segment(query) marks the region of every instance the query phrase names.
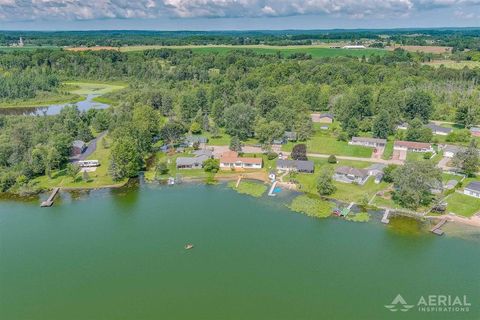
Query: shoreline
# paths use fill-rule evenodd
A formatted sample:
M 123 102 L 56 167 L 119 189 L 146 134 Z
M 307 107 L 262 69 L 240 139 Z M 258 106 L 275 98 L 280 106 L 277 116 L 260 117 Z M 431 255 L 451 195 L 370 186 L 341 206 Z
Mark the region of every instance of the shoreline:
M 428 216 L 421 213 L 416 214 L 396 208 L 392 208 L 378 207 L 369 205 L 370 210 L 390 210 L 393 215 L 406 216 L 421 221 L 438 221 L 442 219 L 446 219 L 450 222 L 459 223 L 457 224 L 472 226 L 480 229 L 480 217 L 475 215 L 470 218 L 462 217 L 452 214 L 446 214 L 435 216 Z M 137 178 L 129 179 L 123 183 L 111 185 L 88 187 L 61 187 L 60 190 L 68 192 L 79 191 L 90 191 L 110 189 L 120 189 L 128 186 L 138 179 L 138 182 L 142 180 L 146 184 L 154 184 L 159 182 L 147 180 L 142 175 Z M 229 174 L 216 177 L 212 180 L 213 184 L 217 182 L 225 182 L 236 181 L 241 174 L 243 179 L 265 183 L 269 183 L 268 176 L 263 179 L 259 177 L 257 172 L 252 172 L 254 175 L 247 175 L 250 173 L 236 174 Z M 2 195 L 15 201 L 27 200 L 32 201 L 42 193 L 47 193 L 53 189 L 39 191 L 35 193 L 24 195 L 9 193 L 0 193 L 0 201 L 5 200 Z M 288 182 L 278 181 L 278 185 L 283 187 L 290 191 L 297 192 L 306 195 L 310 194 L 298 189 L 296 185 Z M 184 177 L 181 182 L 190 183 L 194 183 L 209 184 L 205 177 Z M 337 203 L 348 204 L 347 202 L 333 198 L 321 197 L 324 201 L 331 201 Z M 360 204 L 353 202 L 356 207 L 360 206 Z

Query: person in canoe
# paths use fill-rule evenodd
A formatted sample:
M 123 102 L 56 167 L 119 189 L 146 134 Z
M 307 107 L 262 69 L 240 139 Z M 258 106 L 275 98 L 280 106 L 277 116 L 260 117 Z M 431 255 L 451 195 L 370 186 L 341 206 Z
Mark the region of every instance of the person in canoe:
M 186 250 L 192 249 L 194 247 L 193 244 L 186 244 L 185 247 Z

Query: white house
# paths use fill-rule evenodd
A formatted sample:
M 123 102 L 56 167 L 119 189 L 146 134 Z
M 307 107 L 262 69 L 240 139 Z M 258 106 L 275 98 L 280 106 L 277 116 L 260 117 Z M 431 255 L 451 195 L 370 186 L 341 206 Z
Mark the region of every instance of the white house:
M 431 144 L 427 143 L 418 142 L 406 141 L 395 141 L 394 146 L 394 150 L 404 151 L 421 152 L 434 152 L 434 149 L 433 149 Z
M 376 148 L 379 147 L 385 147 L 387 141 L 386 139 L 382 139 L 363 137 L 352 137 L 352 140 L 348 143 L 351 145 L 358 145 L 363 146 Z
M 471 196 L 476 198 L 480 198 L 480 181 L 471 182 L 471 183 L 465 187 L 464 192 L 465 195 Z

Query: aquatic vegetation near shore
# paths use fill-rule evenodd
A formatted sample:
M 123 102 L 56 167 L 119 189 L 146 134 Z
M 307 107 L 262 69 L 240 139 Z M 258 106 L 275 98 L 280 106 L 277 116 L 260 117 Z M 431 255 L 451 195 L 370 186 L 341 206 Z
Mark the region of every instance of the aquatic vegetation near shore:
M 240 186 L 236 187 L 236 181 L 232 181 L 228 183 L 228 186 L 232 188 L 238 192 L 238 193 L 250 195 L 254 197 L 261 197 L 267 190 L 267 186 L 263 184 L 254 182 L 247 181 L 243 181 L 238 185 Z
M 370 215 L 368 212 L 364 211 L 356 214 L 349 214 L 346 218 L 346 220 L 356 222 L 368 222 L 370 219 Z
M 303 213 L 309 216 L 323 218 L 330 216 L 334 205 L 331 203 L 321 199 L 317 198 L 310 197 L 306 195 L 301 195 L 296 197 L 288 207 L 293 211 Z
M 411 217 L 401 216 L 393 216 L 390 220 L 390 222 L 388 226 L 390 230 L 396 233 L 408 235 L 418 235 L 422 233 L 423 229 L 422 222 L 417 219 Z

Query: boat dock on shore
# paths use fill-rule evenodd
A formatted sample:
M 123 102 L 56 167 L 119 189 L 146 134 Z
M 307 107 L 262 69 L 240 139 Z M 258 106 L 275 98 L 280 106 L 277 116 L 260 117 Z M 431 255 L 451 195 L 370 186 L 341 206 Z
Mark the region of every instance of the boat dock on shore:
M 40 206 L 43 207 L 51 207 L 53 205 L 54 201 L 54 200 L 60 189 L 60 188 L 57 187 L 53 189 L 52 192 L 47 200 L 43 201 Z
M 444 234 L 444 232 L 441 228 L 447 221 L 447 219 L 442 219 L 441 221 L 437 223 L 434 227 L 430 229 L 431 232 L 435 234 L 440 236 Z

